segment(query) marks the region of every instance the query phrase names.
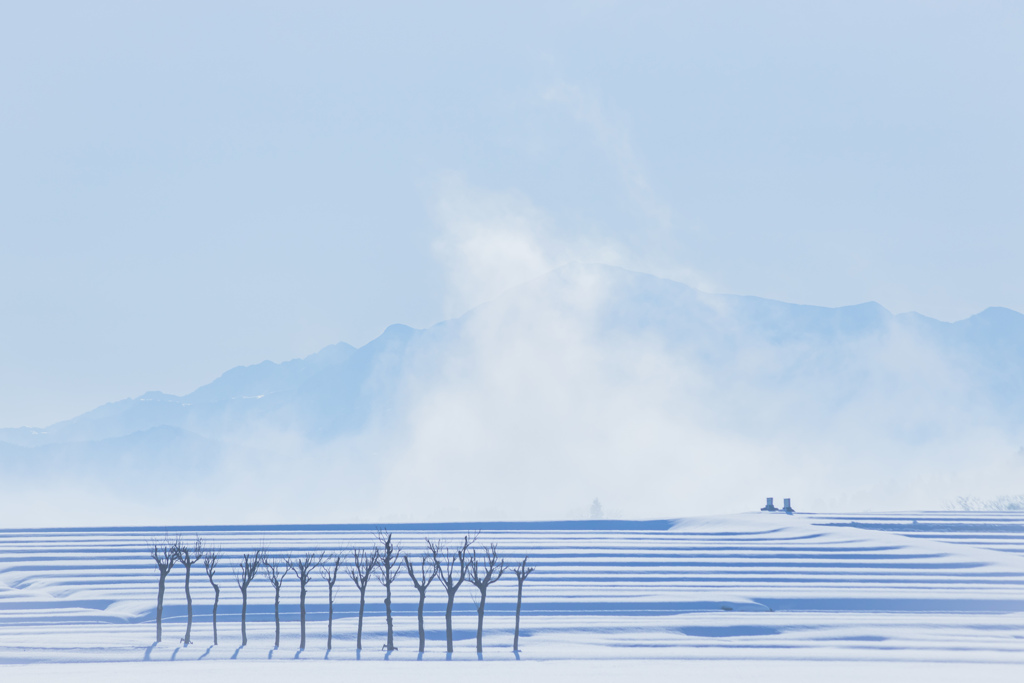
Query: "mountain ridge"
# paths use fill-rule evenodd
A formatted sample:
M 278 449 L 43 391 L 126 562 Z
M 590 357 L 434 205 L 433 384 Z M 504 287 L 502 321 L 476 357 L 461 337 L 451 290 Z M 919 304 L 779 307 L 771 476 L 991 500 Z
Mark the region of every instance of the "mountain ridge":
M 999 385 L 1001 398 L 1013 393 L 1016 404 L 1024 393 L 1024 314 L 994 306 L 958 322 L 943 322 L 915 313 L 893 314 L 875 301 L 834 308 L 782 302 L 755 296 L 707 293 L 671 280 L 601 264 L 570 264 L 512 289 L 458 317 L 418 330 L 396 323 L 359 349 L 340 341 L 304 358 L 233 367 L 211 382 L 181 396 L 153 392 L 107 404 L 42 429 L 0 429 L 0 442 L 25 448 L 111 439 L 160 426 L 169 426 L 215 440 L 259 421 L 325 438 L 364 426 L 394 395 L 408 352 L 429 344 L 433 348 L 456 342 L 475 321 L 503 309 L 526 309 L 516 313 L 528 322 L 534 300 L 556 300 L 560 310 L 597 312 L 596 328 L 603 334 L 625 334 L 654 329 L 676 348 L 688 348 L 711 364 L 758 342 L 769 348 L 805 345 L 825 354 L 831 346 L 891 333 L 918 334 L 953 356 L 966 354 L 964 365 Z M 992 363 L 1012 370 L 1009 380 L 997 382 Z
M 108 404 L 43 430 L 0 430 L 1 516 L 33 518 L 72 496 L 91 509 L 121 511 L 88 519 L 117 520 L 141 500 L 157 507 L 150 517 L 201 520 L 294 517 L 300 509 L 312 520 L 363 519 L 370 513 L 398 519 L 563 517 L 587 508 L 596 496 L 629 515 L 653 517 L 742 509 L 766 495 L 791 496 L 820 510 L 934 506 L 964 494 L 990 496 L 1016 492 L 1002 487 L 1024 479 L 1024 315 L 996 307 L 951 324 L 913 313 L 893 314 L 875 302 L 835 308 L 785 303 L 751 296 L 706 293 L 673 281 L 608 266 L 572 264 L 518 286 L 464 314 L 421 330 L 394 324 L 360 349 L 337 343 L 303 359 L 233 368 L 183 397 L 154 392 Z

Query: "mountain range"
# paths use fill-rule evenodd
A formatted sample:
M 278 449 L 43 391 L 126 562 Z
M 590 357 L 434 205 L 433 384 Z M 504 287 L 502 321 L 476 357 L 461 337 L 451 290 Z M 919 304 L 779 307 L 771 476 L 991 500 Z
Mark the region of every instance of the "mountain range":
M 1024 406 L 1024 314 L 992 307 L 964 320 L 947 324 L 915 313 L 894 315 L 875 302 L 837 308 L 790 304 L 755 297 L 704 293 L 677 282 L 603 265 L 572 264 L 513 289 L 462 316 L 421 330 L 395 324 L 360 349 L 341 342 L 302 359 L 234 368 L 184 397 L 154 391 L 99 407 L 80 416 L 43 428 L 0 429 L 0 461 L 8 480 L 39 487 L 60 478 L 91 481 L 98 487 L 132 487 L 145 477 L 171 488 L 200 473 L 223 470 L 226 452 L 317 453 L 312 459 L 360 460 L 365 487 L 378 488 L 396 458 L 430 459 L 430 453 L 466 451 L 466 457 L 516 457 L 516 448 L 544 451 L 547 463 L 578 447 L 592 449 L 598 464 L 630 459 L 650 464 L 672 459 L 672 440 L 701 444 L 706 452 L 763 449 L 762 458 L 813 449 L 833 451 L 836 462 L 858 458 L 870 467 L 879 452 L 890 464 L 904 452 L 916 468 L 936 466 L 935 476 L 954 476 L 943 459 L 978 457 L 978 448 L 1012 451 L 1024 438 L 1020 417 Z M 944 454 L 921 458 L 942 445 Z M 782 471 L 798 465 L 782 459 Z

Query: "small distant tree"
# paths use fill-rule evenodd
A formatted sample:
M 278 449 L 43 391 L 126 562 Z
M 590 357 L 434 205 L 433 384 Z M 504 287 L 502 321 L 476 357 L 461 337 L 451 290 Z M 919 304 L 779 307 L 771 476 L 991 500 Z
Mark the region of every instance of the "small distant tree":
M 177 542 L 168 542 L 160 543 L 156 542 L 152 543 L 149 549 L 150 555 L 157 565 L 159 573 L 158 596 L 156 618 L 156 642 L 162 642 L 162 620 L 163 606 L 166 584 L 166 579 L 173 567 L 177 558 L 175 550 Z
M 289 566 L 300 582 L 300 650 L 304 650 L 306 643 L 306 616 L 305 603 L 308 584 L 312 578 L 314 571 L 322 565 L 325 552 L 308 552 L 302 556 L 288 561 Z
M 452 617 L 455 595 L 463 583 L 466 577 L 467 561 L 467 552 L 477 536 L 470 538 L 467 534 L 461 547 L 452 549 L 437 543 L 427 542 L 440 581 L 445 588 L 447 594 L 446 627 L 447 653 L 453 653 L 453 636 Z
M 265 576 L 273 585 L 275 592 L 274 606 L 275 626 L 275 641 L 274 648 L 278 650 L 280 642 L 280 617 L 279 613 L 280 593 L 283 582 L 289 570 L 289 559 L 272 558 L 268 557 L 263 561 L 263 572 Z
M 532 566 L 527 566 L 528 562 L 528 555 L 519 564 L 513 567 L 513 572 L 517 578 L 518 586 L 513 651 L 519 652 L 518 644 L 520 628 L 520 619 L 523 585 L 526 579 L 536 568 Z
M 332 648 L 333 622 L 334 589 L 343 561 L 343 556 L 339 552 L 325 557 L 320 570 L 320 575 L 327 583 L 329 591 L 329 612 L 328 623 L 327 646 L 329 652 Z
M 203 561 L 205 570 L 209 581 L 215 592 L 215 598 L 212 613 L 212 620 L 214 645 L 218 645 L 217 621 L 217 613 L 219 602 L 220 587 L 214 580 L 221 555 L 221 550 L 214 548 L 208 548 L 203 555 Z
M 352 553 L 353 560 L 352 564 L 348 569 L 348 574 L 355 584 L 360 594 L 360 598 L 357 631 L 357 651 L 361 649 L 361 639 L 364 611 L 366 587 L 377 565 L 379 558 L 379 549 L 375 548 L 371 551 L 354 549 Z
M 426 590 L 437 575 L 437 567 L 429 553 L 421 556 L 419 566 L 419 574 L 414 569 L 413 564 L 408 555 L 403 558 L 409 576 L 414 586 L 419 593 L 418 616 L 419 652 L 423 653 L 425 648 L 424 607 Z
M 387 632 L 386 650 L 390 652 L 396 649 L 394 645 L 393 630 L 392 602 L 391 600 L 392 586 L 402 568 L 401 553 L 401 546 L 392 542 L 392 534 L 385 529 L 377 531 L 377 537 L 381 547 L 378 564 L 378 578 L 380 582 L 386 589 L 386 595 L 385 599 Z
M 193 605 L 190 590 L 190 578 L 192 566 L 201 561 L 204 555 L 203 543 L 200 537 L 196 536 L 192 544 L 177 542 L 174 549 L 177 560 L 185 568 L 185 581 L 184 585 L 187 602 L 187 624 L 185 636 L 182 640 L 185 647 L 191 644 L 191 630 L 193 622 Z
M 500 579 L 506 568 L 505 563 L 498 555 L 496 543 L 492 543 L 483 553 L 482 557 L 478 558 L 477 551 L 473 551 L 468 564 L 468 577 L 470 581 L 480 591 L 480 599 L 478 607 L 478 621 L 476 639 L 476 649 L 478 653 L 482 653 L 482 644 L 483 624 L 487 591 L 488 587 Z
M 236 582 L 242 594 L 241 626 L 242 646 L 247 645 L 246 623 L 247 601 L 247 594 L 248 588 L 263 564 L 267 552 L 262 548 L 250 553 L 244 553 L 235 572 Z

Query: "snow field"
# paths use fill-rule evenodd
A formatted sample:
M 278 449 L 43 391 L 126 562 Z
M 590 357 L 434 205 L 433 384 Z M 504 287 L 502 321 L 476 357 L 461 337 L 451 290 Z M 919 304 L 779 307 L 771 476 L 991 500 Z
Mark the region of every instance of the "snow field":
M 248 647 L 239 648 L 240 595 L 231 572 L 238 553 L 264 545 L 275 556 L 317 549 L 332 551 L 373 545 L 373 528 L 350 526 L 286 527 L 217 527 L 177 530 L 187 542 L 196 533 L 225 552 L 220 571 L 219 646 L 213 648 L 210 615 L 213 592 L 200 565 L 192 569 L 195 618 L 192 647 L 181 647 L 185 623 L 184 571 L 176 566 L 168 581 L 163 644 L 154 644 L 157 571 L 145 552 L 148 541 L 164 539 L 163 528 L 0 530 L 0 660 L 5 680 L 36 680 L 52 667 L 76 678 L 159 675 L 188 672 L 190 681 L 230 671 L 259 679 L 281 671 L 279 660 L 297 661 L 312 678 L 360 672 L 411 678 L 528 675 L 565 680 L 614 680 L 616 675 L 680 676 L 734 680 L 845 680 L 857 670 L 868 676 L 884 671 L 911 680 L 943 680 L 951 672 L 981 681 L 1024 677 L 1024 516 L 1010 513 L 921 513 L 881 515 L 812 515 L 750 514 L 649 523 L 570 523 L 389 526 L 412 558 L 424 550 L 424 538 L 456 540 L 479 528 L 479 544 L 494 542 L 511 563 L 528 553 L 537 570 L 525 584 L 519 663 L 511 651 L 516 583 L 510 573 L 488 590 L 483 662 L 474 653 L 477 590 L 466 582 L 456 599 L 454 659 L 463 662 L 456 675 L 444 665 L 444 590 L 435 584 L 427 593 L 425 662 L 416 662 L 416 593 L 404 573 L 394 588 L 397 651 L 384 663 L 383 587 L 374 582 L 368 590 L 362 661 L 355 662 L 354 639 L 358 594 L 347 577 L 339 579 L 335 608 L 334 649 L 326 653 L 327 586 L 319 577 L 309 586 L 307 650 L 298 652 L 298 582 L 291 575 L 282 592 L 282 648 L 273 650 L 273 588 L 261 575 L 250 588 Z
M 1021 675 L 1021 666 L 1002 664 L 970 665 L 926 662 L 896 663 L 827 661 L 702 660 L 688 661 L 664 660 L 610 660 L 604 661 L 559 660 L 555 661 L 520 661 L 511 666 L 496 662 L 466 662 L 455 666 L 441 662 L 341 662 L 305 661 L 293 663 L 271 662 L 129 662 L 97 664 L 41 664 L 8 666 L 3 669 L 4 680 L 13 683 L 47 683 L 54 680 L 67 680 L 79 683 L 141 683 L 161 681 L 187 681 L 191 683 L 219 683 L 241 679 L 249 683 L 276 683 L 286 677 L 306 683 L 325 683 L 337 681 L 373 681 L 377 683 L 459 683 L 484 680 L 496 683 L 518 683 L 522 681 L 556 681 L 560 683 L 600 683 L 606 681 L 685 681 L 725 683 L 853 683 L 896 681 L 903 683 L 963 683 L 968 680 L 989 683 L 1018 683 Z

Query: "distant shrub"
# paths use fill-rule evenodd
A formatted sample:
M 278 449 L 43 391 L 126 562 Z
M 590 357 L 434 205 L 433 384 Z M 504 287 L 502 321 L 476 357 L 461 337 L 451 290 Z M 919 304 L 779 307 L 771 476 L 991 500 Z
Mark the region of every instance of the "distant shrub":
M 1006 495 L 988 499 L 984 499 L 968 496 L 959 497 L 944 506 L 946 510 L 978 511 L 1024 511 L 1024 495 Z

